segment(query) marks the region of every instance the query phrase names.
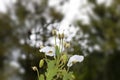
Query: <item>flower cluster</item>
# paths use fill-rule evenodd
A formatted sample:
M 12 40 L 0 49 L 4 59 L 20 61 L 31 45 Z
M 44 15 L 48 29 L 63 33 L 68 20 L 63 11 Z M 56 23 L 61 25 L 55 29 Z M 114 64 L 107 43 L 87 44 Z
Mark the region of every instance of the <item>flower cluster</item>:
M 67 79 L 73 80 L 73 73 L 69 71 L 69 68 L 74 64 L 78 62 L 82 62 L 84 60 L 84 56 L 80 55 L 74 55 L 68 58 L 68 55 L 66 51 L 64 51 L 64 47 L 66 50 L 66 48 L 70 48 L 70 44 L 69 42 L 65 42 L 64 39 L 64 35 L 63 31 L 62 33 L 57 32 L 55 29 L 52 32 L 53 36 L 54 34 L 55 40 L 55 45 L 53 46 L 48 46 L 40 48 L 40 53 L 44 53 L 45 54 L 45 58 L 41 59 L 39 65 L 40 69 L 41 68 L 44 66 L 44 62 L 48 63 L 47 64 L 47 70 L 46 68 L 47 72 L 46 70 L 45 75 L 46 76 L 40 75 L 39 74 L 37 67 L 34 66 L 33 69 L 35 71 L 37 71 L 38 75 L 38 79 L 41 80 L 45 80 L 46 77 L 46 80 L 52 80 L 63 79 L 63 80 L 67 77 L 65 76 L 68 76 Z M 51 60 L 48 58 L 46 57 L 49 56 L 54 58 L 55 59 Z M 59 45 L 57 45 L 56 39 L 59 39 Z

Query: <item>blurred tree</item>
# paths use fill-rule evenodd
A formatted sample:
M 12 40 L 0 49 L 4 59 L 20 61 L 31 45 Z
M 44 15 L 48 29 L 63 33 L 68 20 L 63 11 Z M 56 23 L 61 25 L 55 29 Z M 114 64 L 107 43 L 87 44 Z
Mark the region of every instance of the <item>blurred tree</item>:
M 112 2 L 110 6 L 106 6 L 103 2 L 103 4 L 97 4 L 96 0 L 90 0 L 88 1 L 94 5 L 93 11 L 94 13 L 94 15 L 89 14 L 90 20 L 90 24 L 85 24 L 83 25 L 79 20 L 77 23 L 83 31 L 84 34 L 88 34 L 89 36 L 88 41 L 89 39 L 88 45 L 93 48 L 93 50 L 86 58 L 83 64 L 84 65 L 83 68 L 79 68 L 82 70 L 82 74 L 80 74 L 80 79 L 82 80 L 119 80 L 120 73 L 119 70 L 119 59 L 120 45 L 120 23 L 119 25 L 120 19 L 120 11 L 119 4 L 120 4 L 119 0 L 116 0 Z M 100 50 L 96 52 L 95 47 L 93 47 L 97 44 L 100 48 Z M 103 54 L 103 58 L 99 58 L 101 54 L 102 56 Z M 88 53 L 90 53 L 89 50 Z M 82 79 L 81 78 L 82 76 Z
M 63 15 L 54 10 L 54 8 L 49 8 L 48 5 L 48 0 L 41 0 L 37 1 L 33 0 L 29 1 L 30 0 L 18 0 L 16 3 L 10 6 L 8 6 L 8 10 L 6 14 L 0 14 L 0 52 L 0 72 L 4 71 L 3 72 L 5 73 L 0 73 L 0 78 L 1 76 L 2 80 L 6 80 L 7 78 L 11 78 L 12 72 L 8 77 L 8 72 L 5 72 L 5 66 L 6 66 L 4 62 L 8 60 L 8 61 L 7 65 L 10 66 L 10 61 L 9 59 L 11 54 L 13 54 L 9 51 L 13 50 L 18 49 L 22 52 L 21 53 L 20 55 L 25 55 L 26 57 L 26 59 L 21 59 L 23 58 L 19 57 L 18 62 L 19 62 L 21 67 L 26 70 L 25 71 L 23 75 L 18 72 L 14 74 L 21 76 L 22 80 L 35 80 L 33 79 L 37 78 L 36 73 L 33 71 L 32 71 L 31 67 L 35 65 L 38 66 L 39 60 L 44 56 L 38 54 L 39 52 L 39 45 L 37 44 L 36 43 L 40 41 L 43 42 L 44 45 L 47 40 L 47 38 L 51 36 L 51 32 L 48 30 L 47 25 L 54 22 L 55 20 L 59 21 L 62 19 Z M 31 38 L 32 35 L 36 35 L 35 38 L 36 39 Z M 17 52 L 15 54 L 19 55 Z M 3 78 L 6 77 L 5 79 Z M 50 19 L 50 23 L 49 21 Z M 8 68 L 9 70 L 9 67 Z
M 9 57 L 11 49 L 16 48 L 20 49 L 21 53 L 21 55 L 24 54 L 26 55 L 26 59 L 19 58 L 19 60 L 18 60 L 21 64 L 21 66 L 25 69 L 25 73 L 21 74 L 17 73 L 18 74 L 24 79 L 21 80 L 34 80 L 36 77 L 36 73 L 33 72 L 31 68 L 32 66 L 36 65 L 38 66 L 39 59 L 43 57 L 43 55 L 39 55 L 38 46 L 37 42 L 41 41 L 44 44 L 46 44 L 47 38 L 51 36 L 51 32 L 49 30 L 47 26 L 52 23 L 53 23 L 57 20 L 58 22 L 62 20 L 64 16 L 60 13 L 55 10 L 53 6 L 51 9 L 48 5 L 48 0 L 40 0 L 36 3 L 35 0 L 18 0 L 18 2 L 14 4 L 10 7 L 8 7 L 8 12 L 5 14 L 0 13 L 0 64 L 0 68 L 3 73 L 4 69 L 4 65 L 3 61 L 4 61 Z M 75 48 L 73 52 L 70 53 L 74 54 L 75 53 L 81 54 L 85 54 L 85 52 L 87 56 L 86 56 L 84 61 L 80 66 L 76 65 L 71 68 L 75 71 L 76 79 L 77 80 L 119 80 L 120 73 L 119 64 L 120 43 L 120 31 L 119 33 L 120 27 L 120 12 L 119 7 L 120 1 L 118 0 L 113 1 L 113 3 L 109 6 L 104 5 L 106 4 L 97 4 L 96 0 L 89 0 L 89 4 L 90 3 L 94 5 L 93 11 L 94 15 L 89 14 L 90 18 L 90 24 L 83 24 L 79 21 L 76 22 L 80 27 L 82 29 L 83 33 L 89 35 L 89 37 L 87 37 L 88 41 L 88 45 L 92 50 L 91 52 L 89 49 L 84 52 L 83 48 L 79 46 L 82 44 L 79 44 L 75 43 L 83 40 L 84 42 L 84 37 L 83 39 L 79 38 L 77 39 L 75 38 L 80 36 L 79 30 L 78 33 L 73 40 L 75 40 L 71 43 L 73 43 L 72 47 Z M 101 48 L 97 52 L 95 45 L 99 45 L 97 46 Z M 2 74 L 1 72 L 0 78 L 3 77 L 2 80 L 6 80 Z M 60 1 L 62 6 L 64 2 L 64 1 Z M 64 0 L 66 1 L 70 1 L 68 0 Z M 16 54 L 18 54 L 17 51 Z

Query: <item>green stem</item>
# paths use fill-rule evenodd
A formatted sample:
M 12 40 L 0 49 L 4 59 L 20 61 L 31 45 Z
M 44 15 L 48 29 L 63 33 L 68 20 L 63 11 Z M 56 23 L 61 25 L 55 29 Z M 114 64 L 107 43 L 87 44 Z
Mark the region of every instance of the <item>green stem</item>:
M 45 54 L 45 59 L 44 59 L 47 63 L 48 61 L 47 56 Z
M 56 46 L 56 35 L 55 37 L 55 48 Z
M 60 67 L 65 63 L 61 62 L 61 65 L 60 63 L 58 67 Z
M 54 37 L 55 39 L 55 47 L 54 45 L 55 49 L 56 51 L 56 45 L 57 47 L 56 40 L 56 36 Z M 55 55 L 54 58 L 56 59 Z M 56 52 L 55 54 L 57 55 Z
M 61 44 L 61 40 L 60 38 L 59 49 L 61 54 L 61 46 L 60 48 Z
M 63 38 L 62 41 L 62 46 L 61 53 L 62 51 L 64 46 L 63 45 Z
M 63 69 L 64 65 L 65 66 L 64 62 L 61 66 L 60 64 L 60 69 Z
M 37 68 L 37 72 L 38 80 L 39 80 L 39 72 Z
M 68 73 L 70 68 L 70 67 L 68 67 L 67 70 Z

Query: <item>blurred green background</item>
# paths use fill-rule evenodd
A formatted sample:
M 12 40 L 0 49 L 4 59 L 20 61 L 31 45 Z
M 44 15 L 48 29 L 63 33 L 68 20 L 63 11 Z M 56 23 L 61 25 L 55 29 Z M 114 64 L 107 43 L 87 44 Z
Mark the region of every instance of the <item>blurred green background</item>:
M 37 77 L 36 72 L 32 71 L 31 67 L 35 65 L 38 66 L 39 60 L 44 56 L 40 54 L 39 53 L 39 45 L 34 43 L 39 43 L 49 45 L 51 45 L 46 43 L 47 39 L 52 36 L 51 34 L 51 30 L 49 30 L 47 26 L 50 24 L 57 22 L 61 22 L 64 18 L 65 15 L 55 9 L 55 7 L 49 7 L 48 5 L 48 1 L 50 0 L 38 0 L 41 2 L 39 3 L 33 2 L 36 0 L 17 0 L 17 2 L 11 5 L 11 7 L 7 6 L 7 12 L 5 13 L 0 12 L 0 80 L 37 80 Z M 72 20 L 79 29 L 76 34 L 72 39 L 71 42 L 73 50 L 69 49 L 69 54 L 78 54 L 85 55 L 85 60 L 81 63 L 77 64 L 70 68 L 73 70 L 76 77 L 76 80 L 120 80 L 120 0 L 112 0 L 112 2 L 108 7 L 105 3 L 99 4 L 97 4 L 97 0 L 87 0 L 89 4 L 87 5 L 93 5 L 94 7 L 92 8 L 93 14 L 88 13 L 88 15 L 90 20 L 89 24 L 83 24 L 81 20 Z M 60 0 L 59 6 L 61 6 L 70 1 L 68 0 Z M 82 46 L 81 43 L 85 41 L 87 41 L 86 46 Z M 38 38 L 35 38 L 32 42 L 31 37 L 35 36 Z M 85 36 L 80 37 L 80 36 L 81 31 Z M 40 71 L 43 72 L 42 68 Z M 33 7 L 28 7 L 28 6 L 32 6 Z

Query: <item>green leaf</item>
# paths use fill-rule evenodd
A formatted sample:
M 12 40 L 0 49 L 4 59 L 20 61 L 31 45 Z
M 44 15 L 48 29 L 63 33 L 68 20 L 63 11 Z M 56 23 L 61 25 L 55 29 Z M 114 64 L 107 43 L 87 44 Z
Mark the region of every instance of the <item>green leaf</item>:
M 58 68 L 55 64 L 55 60 L 54 60 L 47 62 L 48 68 L 47 67 L 47 72 L 45 73 L 46 77 L 46 80 L 52 80 L 55 75 L 57 74 Z
M 63 79 L 64 80 L 74 80 L 73 76 L 73 72 L 68 72 L 65 70 L 62 71 Z

